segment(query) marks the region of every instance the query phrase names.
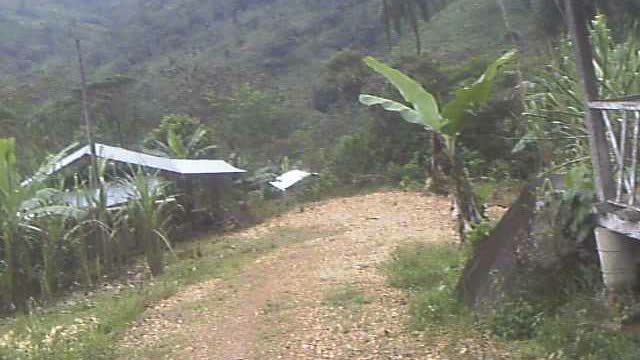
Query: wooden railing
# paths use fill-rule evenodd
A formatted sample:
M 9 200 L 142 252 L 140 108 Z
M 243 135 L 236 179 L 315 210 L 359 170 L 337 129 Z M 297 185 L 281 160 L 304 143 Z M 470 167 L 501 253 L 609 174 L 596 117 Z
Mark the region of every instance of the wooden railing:
M 623 207 L 635 208 L 637 203 L 638 167 L 638 150 L 640 135 L 640 97 L 635 96 L 617 100 L 597 101 L 589 102 L 590 110 L 600 111 L 606 128 L 610 156 L 614 166 L 616 191 L 614 199 L 607 199 L 611 203 Z

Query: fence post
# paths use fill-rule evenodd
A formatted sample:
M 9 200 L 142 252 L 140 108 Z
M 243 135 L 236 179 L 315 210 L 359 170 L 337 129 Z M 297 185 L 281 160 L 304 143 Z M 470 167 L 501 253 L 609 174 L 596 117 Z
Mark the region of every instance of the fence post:
M 588 32 L 588 21 L 584 7 L 584 0 L 565 0 L 568 25 L 572 35 L 573 45 L 576 55 L 576 64 L 580 75 L 585 96 L 585 120 L 589 135 L 590 150 L 594 173 L 594 177 L 598 199 L 602 202 L 613 199 L 615 194 L 611 165 L 608 154 L 608 146 L 601 111 L 590 109 L 589 102 L 599 99 L 598 88 L 593 60 L 593 51 Z

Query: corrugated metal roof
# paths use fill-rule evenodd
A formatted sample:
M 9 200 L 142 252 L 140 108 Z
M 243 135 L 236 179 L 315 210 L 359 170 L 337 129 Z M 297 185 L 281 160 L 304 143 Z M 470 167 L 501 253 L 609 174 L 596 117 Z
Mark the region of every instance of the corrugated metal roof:
M 234 174 L 247 172 L 245 170 L 239 169 L 222 160 L 202 160 L 180 159 L 173 159 L 150 155 L 117 147 L 110 146 L 102 144 L 96 144 L 96 156 L 100 158 L 156 169 L 181 174 Z M 65 168 L 87 156 L 91 155 L 90 147 L 87 145 L 76 151 L 55 164 L 49 174 L 53 174 Z
M 310 176 L 315 174 L 300 170 L 291 170 L 277 177 L 276 181 L 270 182 L 271 185 L 282 191 L 285 191 L 292 186 Z

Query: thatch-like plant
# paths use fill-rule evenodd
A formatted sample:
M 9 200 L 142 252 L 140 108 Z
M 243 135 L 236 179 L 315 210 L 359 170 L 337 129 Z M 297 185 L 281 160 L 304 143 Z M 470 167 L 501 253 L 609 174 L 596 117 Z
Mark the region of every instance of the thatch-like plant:
M 167 235 L 168 227 L 172 220 L 176 206 L 174 202 L 169 200 L 167 193 L 167 184 L 158 180 L 145 175 L 142 170 L 122 181 L 132 192 L 132 198 L 129 202 L 126 211 L 127 220 L 132 227 L 134 235 L 142 242 L 147 262 L 152 275 L 156 276 L 162 273 L 164 268 L 163 258 L 165 249 L 172 251 Z

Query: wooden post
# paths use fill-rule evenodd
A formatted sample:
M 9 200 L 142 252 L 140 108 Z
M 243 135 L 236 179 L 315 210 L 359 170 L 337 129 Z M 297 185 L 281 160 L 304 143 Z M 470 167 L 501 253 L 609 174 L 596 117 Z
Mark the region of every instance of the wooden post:
M 583 0 L 565 0 L 567 18 L 572 37 L 578 71 L 582 79 L 582 83 L 585 100 L 585 120 L 589 135 L 589 142 L 595 182 L 598 199 L 602 202 L 612 199 L 615 195 L 614 183 L 608 151 L 608 146 L 601 111 L 589 109 L 589 102 L 599 98 L 597 80 L 593 60 L 593 49 L 589 38 L 588 23 Z
M 83 59 L 79 39 L 75 39 L 77 53 L 79 66 L 79 70 L 81 78 L 81 91 L 82 115 L 86 128 L 86 133 L 88 144 L 90 148 L 91 158 L 91 169 L 92 175 L 90 180 L 92 191 L 97 189 L 99 172 L 97 163 L 97 159 L 95 143 L 92 132 L 92 124 L 87 102 L 87 93 L 86 78 Z
M 93 135 L 92 123 L 89 111 L 88 103 L 87 84 L 83 60 L 80 43 L 80 40 L 76 37 L 75 42 L 77 53 L 81 83 L 81 92 L 82 114 L 86 128 L 86 134 L 88 143 L 90 150 L 90 186 L 92 194 L 95 194 L 96 198 L 101 197 L 104 190 L 103 185 L 99 177 L 100 173 L 97 161 L 96 147 Z M 102 228 L 98 227 L 97 229 L 99 233 L 98 238 L 100 243 L 98 252 L 102 258 L 102 264 L 106 272 L 112 271 L 112 264 L 113 256 L 112 252 L 111 239 L 107 236 Z M 104 208 L 99 208 L 95 209 L 95 215 L 93 219 L 104 224 L 106 222 L 104 211 L 106 211 L 106 203 Z

